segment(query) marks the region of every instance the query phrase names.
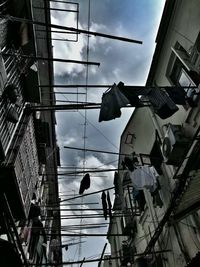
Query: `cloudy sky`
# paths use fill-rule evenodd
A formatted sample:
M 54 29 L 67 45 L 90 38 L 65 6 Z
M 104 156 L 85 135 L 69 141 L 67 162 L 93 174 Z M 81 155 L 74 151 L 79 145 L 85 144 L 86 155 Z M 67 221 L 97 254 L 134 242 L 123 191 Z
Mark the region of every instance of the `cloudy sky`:
M 89 37 L 89 52 L 87 56 L 88 36 L 79 33 L 77 43 L 75 34 L 68 34 L 56 33 L 52 36 L 56 39 L 68 39 L 68 41 L 53 41 L 54 57 L 77 60 L 99 62 L 101 67 L 91 65 L 87 67 L 80 64 L 58 63 L 54 64 L 55 76 L 55 84 L 87 84 L 112 84 L 121 81 L 128 85 L 144 85 L 148 74 L 155 45 L 155 40 L 165 0 L 90 0 L 90 15 L 89 24 L 90 30 L 108 34 L 122 36 L 143 41 L 142 45 L 92 36 Z M 61 162 L 62 166 L 78 168 L 117 168 L 117 156 L 108 154 L 96 153 L 65 149 L 64 146 L 85 148 L 118 152 L 121 134 L 132 112 L 132 109 L 122 109 L 122 116 L 116 120 L 98 123 L 99 110 L 77 110 L 61 112 L 57 112 L 56 116 L 57 122 L 57 138 L 61 153 Z M 106 238 L 92 238 L 82 239 L 83 243 L 81 247 L 75 246 L 70 246 L 68 251 L 64 255 L 64 261 L 82 259 L 99 257 L 106 242 Z M 107 89 L 91 88 L 56 88 L 55 92 L 71 92 L 80 94 L 57 94 L 58 105 L 67 101 L 76 101 L 101 102 L 102 93 Z M 60 176 L 60 190 L 62 199 L 78 194 L 80 183 L 83 175 L 72 176 Z M 91 186 L 85 193 L 89 193 L 113 186 L 113 172 L 105 173 L 91 173 Z M 77 27 L 77 12 L 52 11 L 52 23 L 69 27 Z M 89 0 L 76 1 L 79 5 L 78 29 L 88 29 Z M 94 202 L 99 204 L 81 206 L 89 209 L 101 208 L 101 194 L 96 194 L 90 196 L 62 203 L 69 204 Z M 76 10 L 77 5 L 52 2 L 52 7 L 61 9 Z M 102 219 L 83 219 L 81 224 L 107 222 Z M 106 233 L 108 228 L 81 230 L 89 233 Z M 64 219 L 62 225 L 80 224 L 80 220 Z M 80 214 L 80 211 L 66 212 L 61 215 Z M 71 243 L 71 238 L 65 237 L 64 242 Z M 72 206 L 68 207 L 81 209 L 80 205 Z M 63 168 L 59 171 L 67 171 L 71 170 Z M 100 213 L 87 210 L 87 213 Z M 93 263 L 85 266 L 98 266 Z M 113 191 L 109 191 L 113 200 Z M 87 214 L 84 210 L 83 215 Z

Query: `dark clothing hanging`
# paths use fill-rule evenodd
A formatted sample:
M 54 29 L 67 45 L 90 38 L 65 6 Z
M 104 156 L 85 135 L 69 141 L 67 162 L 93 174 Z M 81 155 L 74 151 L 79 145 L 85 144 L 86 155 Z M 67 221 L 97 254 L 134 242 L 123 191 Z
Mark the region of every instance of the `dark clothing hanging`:
M 115 189 L 114 187 L 115 191 L 115 195 L 119 195 L 119 176 L 117 172 L 115 172 L 114 179 L 114 184 L 113 182 Z
M 25 266 L 22 263 L 20 256 L 13 244 L 8 241 L 1 239 L 0 240 L 0 266 L 3 267 L 20 267 Z
M 175 104 L 180 105 L 186 105 L 186 100 L 185 102 L 186 94 L 186 93 L 184 89 L 179 87 L 167 87 L 165 88 L 164 88 L 169 96 L 173 101 Z
M 157 185 L 156 189 L 152 192 L 151 193 L 152 199 L 153 197 L 153 202 L 154 206 L 159 206 L 161 208 L 163 206 L 163 202 L 160 196 L 160 191 L 161 187 L 158 179 L 156 179 L 157 181 Z
M 129 157 L 125 157 L 124 160 L 125 165 L 128 169 L 128 170 L 132 172 L 133 170 L 134 172 L 135 166 L 134 168 L 134 163 Z
M 151 90 L 150 88 L 135 88 L 131 88 L 131 86 L 124 86 L 124 84 L 123 82 L 119 82 L 119 84 L 117 86 L 122 93 L 126 96 L 130 103 L 133 107 L 140 107 L 144 106 L 142 102 L 139 97 L 139 96 L 143 95 L 144 96 L 148 94 Z
M 84 191 L 88 189 L 89 189 L 90 185 L 90 176 L 88 173 L 86 174 L 85 175 L 81 181 L 79 190 L 79 194 L 83 194 Z
M 125 107 L 130 104 L 134 107 L 140 107 L 144 106 L 142 102 L 138 96 L 145 96 L 152 106 L 155 112 L 160 118 L 165 119 L 171 116 L 179 110 L 175 103 L 166 92 L 165 90 L 158 88 L 152 88 L 148 87 L 140 88 L 142 87 L 134 88 L 130 86 L 126 86 L 121 82 L 117 85 L 115 84 L 103 94 L 102 98 L 102 102 L 99 117 L 99 122 L 104 121 L 108 121 L 120 117 L 121 113 L 120 108 Z
M 119 89 L 116 85 L 115 83 L 114 85 L 103 94 L 102 99 L 101 107 L 99 117 L 99 122 L 104 121 L 108 121 L 117 118 L 121 116 L 121 112 L 120 109 L 121 107 L 125 107 L 128 103 L 129 105 L 129 101 L 127 98 Z
M 144 211 L 144 207 L 146 203 L 146 202 L 143 190 L 141 190 L 133 189 L 133 198 L 134 200 L 138 205 L 140 212 Z
M 44 238 L 44 242 L 46 242 L 46 236 L 44 228 L 42 222 L 38 219 L 37 218 L 33 219 L 33 221 L 31 231 L 31 236 L 28 250 L 30 254 L 30 258 L 32 259 L 37 245 L 39 240 L 40 234 L 42 234 Z
M 112 206 L 110 198 L 109 192 L 107 192 L 107 201 L 109 214 L 110 220 L 112 217 Z
M 165 92 L 161 89 L 157 88 L 153 88 L 147 96 L 155 112 L 161 119 L 165 119 L 168 118 L 178 111 L 178 108 L 172 100 L 167 94 L 166 92 Z
M 101 198 L 102 200 L 103 213 L 104 215 L 105 220 L 107 220 L 107 206 L 106 195 L 104 191 L 103 190 Z
M 39 206 L 35 204 L 32 203 L 30 209 L 28 217 L 29 220 L 35 218 L 36 218 L 41 215 L 41 210 Z
M 122 87 L 124 88 L 119 90 L 126 96 L 129 101 L 131 105 L 131 106 L 136 107 L 140 107 L 144 106 L 142 102 L 138 96 L 138 95 L 135 91 L 125 87 Z

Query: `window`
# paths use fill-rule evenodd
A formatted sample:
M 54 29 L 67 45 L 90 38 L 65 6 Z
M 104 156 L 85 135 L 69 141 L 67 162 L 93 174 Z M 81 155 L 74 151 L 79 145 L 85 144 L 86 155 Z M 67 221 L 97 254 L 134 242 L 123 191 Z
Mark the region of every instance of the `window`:
M 134 140 L 135 138 L 136 140 L 135 134 L 131 133 L 128 133 L 126 137 L 125 144 L 132 144 Z
M 200 91 L 198 88 L 194 88 L 200 84 L 200 75 L 199 75 L 197 67 L 193 64 L 193 60 L 192 57 L 194 56 L 193 53 L 189 53 L 177 42 L 173 48 L 170 49 L 172 49 L 172 53 L 168 64 L 166 76 L 172 85 L 176 85 L 181 87 L 185 87 L 186 97 L 187 101 L 190 106 L 196 106 L 196 101 L 198 100 L 198 96 Z
M 183 78 L 186 74 L 187 76 L 187 80 L 189 80 L 192 86 L 198 85 L 200 82 L 196 76 L 198 75 L 198 71 L 194 64 L 191 62 L 191 58 L 189 53 L 177 42 L 174 47 L 170 48 L 172 49 L 172 53 L 168 64 L 166 76 L 167 76 L 171 84 L 176 85 L 181 85 L 181 82 L 183 82 Z

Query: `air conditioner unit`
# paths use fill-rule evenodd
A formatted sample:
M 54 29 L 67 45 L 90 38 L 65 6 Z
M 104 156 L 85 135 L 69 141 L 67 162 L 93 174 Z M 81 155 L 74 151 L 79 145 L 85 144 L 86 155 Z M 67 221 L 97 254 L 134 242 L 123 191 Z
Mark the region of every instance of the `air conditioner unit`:
M 5 85 L 7 81 L 7 75 L 4 62 L 3 58 L 1 54 L 1 49 L 0 51 L 0 97 L 2 96 Z
M 162 151 L 164 158 L 165 163 L 171 165 L 179 166 L 179 165 L 183 160 L 185 155 L 189 148 L 190 140 L 189 138 L 184 135 L 183 128 L 181 125 L 175 125 L 169 124 L 162 144 Z

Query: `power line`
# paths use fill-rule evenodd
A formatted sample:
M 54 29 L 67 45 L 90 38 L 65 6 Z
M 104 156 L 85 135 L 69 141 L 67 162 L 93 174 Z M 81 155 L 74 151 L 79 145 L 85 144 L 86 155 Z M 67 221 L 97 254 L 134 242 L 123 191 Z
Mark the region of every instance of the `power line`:
M 124 155 L 129 156 L 130 154 L 115 152 L 108 151 L 102 150 L 88 149 L 84 148 L 85 151 L 95 152 L 99 153 L 103 153 L 117 155 Z M 72 147 L 68 146 L 64 146 L 64 148 L 75 150 L 83 150 L 82 148 Z
M 71 261 L 65 262 L 66 261 L 60 262 L 60 264 L 65 265 L 82 264 L 83 260 L 79 261 L 73 261 L 69 262 Z M 155 253 L 156 254 L 160 254 L 164 253 L 171 252 L 171 250 L 159 250 L 161 251 L 156 251 L 152 253 L 153 252 L 149 252 L 148 255 L 151 255 Z M 112 257 L 104 258 L 103 261 L 107 261 L 119 259 L 119 260 L 123 258 L 120 256 L 114 256 L 116 257 Z M 96 258 L 98 259 L 84 260 L 84 263 L 95 262 L 99 262 L 101 258 Z M 39 265 L 44 266 L 55 266 L 55 263 L 42 263 Z M 143 253 L 136 253 L 138 254 L 134 254 L 134 256 L 145 256 L 145 254 Z M 36 266 L 36 264 L 30 263 L 30 266 Z

